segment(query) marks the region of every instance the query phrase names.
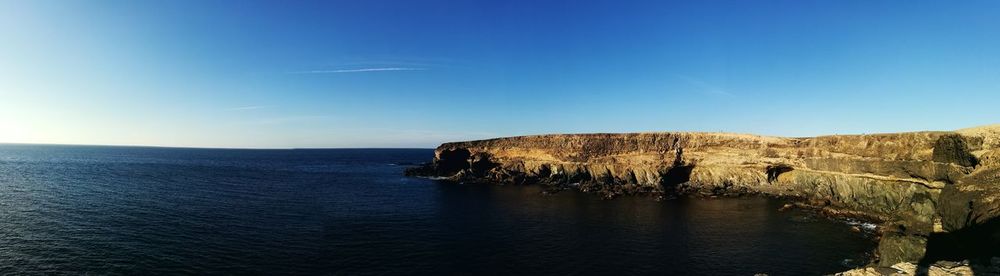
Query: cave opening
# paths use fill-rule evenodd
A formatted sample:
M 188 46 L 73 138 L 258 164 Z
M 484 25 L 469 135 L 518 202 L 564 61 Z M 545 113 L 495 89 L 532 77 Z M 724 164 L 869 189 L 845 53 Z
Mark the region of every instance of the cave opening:
M 684 183 L 690 181 L 691 176 L 694 166 L 692 165 L 685 166 L 675 166 L 669 169 L 663 176 L 662 180 L 661 185 L 664 191 L 676 191 L 677 186 Z
M 794 169 L 790 166 L 784 165 L 771 165 L 766 168 L 766 172 L 767 178 L 768 183 L 772 183 L 777 180 L 778 176 L 784 173 L 792 171 Z
M 470 168 L 470 164 L 469 159 L 471 155 L 468 149 L 456 149 L 444 150 L 439 154 L 437 162 L 438 175 L 452 175 L 466 169 Z

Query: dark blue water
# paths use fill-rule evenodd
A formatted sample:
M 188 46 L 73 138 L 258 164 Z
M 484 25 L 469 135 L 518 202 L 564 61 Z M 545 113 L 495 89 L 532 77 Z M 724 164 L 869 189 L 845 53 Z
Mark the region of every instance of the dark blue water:
M 764 198 L 707 200 L 687 199 L 659 202 L 643 197 L 626 197 L 608 201 L 572 191 L 542 197 L 537 187 L 466 185 L 403 177 L 401 165 L 430 160 L 432 150 L 242 150 L 0 145 L 0 274 L 324 274 L 347 275 L 370 274 L 663 274 L 750 275 L 763 272 L 773 275 L 811 275 L 845 270 L 842 260 L 859 258 L 875 245 L 842 223 L 810 218 L 805 212 L 778 212 L 781 202 Z

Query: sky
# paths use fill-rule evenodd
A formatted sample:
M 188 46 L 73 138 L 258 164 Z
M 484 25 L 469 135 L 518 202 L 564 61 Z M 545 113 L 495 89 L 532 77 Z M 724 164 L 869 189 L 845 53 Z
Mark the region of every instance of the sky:
M 530 134 L 662 131 L 717 131 L 789 136 L 957 129 L 1000 122 L 1000 15 L 1000 1 L 853 1 L 849 0 L 669 1 L 381 1 L 38 1 L 0 0 L 0 142 L 246 148 L 383 147 L 434 147 L 443 142 Z

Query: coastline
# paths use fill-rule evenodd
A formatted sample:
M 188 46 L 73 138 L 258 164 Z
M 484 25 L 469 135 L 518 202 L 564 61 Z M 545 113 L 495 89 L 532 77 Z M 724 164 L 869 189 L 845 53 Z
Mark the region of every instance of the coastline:
M 942 256 L 958 258 L 963 254 L 943 254 L 928 251 L 938 238 L 956 235 L 985 244 L 999 244 L 990 235 L 995 232 L 1000 210 L 994 208 L 1000 190 L 992 181 L 1000 176 L 1000 129 L 996 125 L 955 131 L 914 132 L 890 134 L 824 136 L 808 138 L 789 138 L 719 133 L 654 133 L 541 135 L 446 143 L 437 148 L 432 162 L 408 169 L 406 175 L 436 177 L 446 180 L 507 185 L 543 185 L 548 193 L 572 188 L 608 199 L 623 195 L 648 195 L 660 200 L 678 196 L 733 197 L 760 195 L 790 200 L 796 208 L 812 209 L 828 217 L 853 219 L 876 224 L 879 242 L 873 267 L 890 267 L 899 263 L 918 262 L 926 267 Z M 990 257 L 997 251 L 969 252 L 968 258 Z M 962 229 L 984 227 L 973 236 Z

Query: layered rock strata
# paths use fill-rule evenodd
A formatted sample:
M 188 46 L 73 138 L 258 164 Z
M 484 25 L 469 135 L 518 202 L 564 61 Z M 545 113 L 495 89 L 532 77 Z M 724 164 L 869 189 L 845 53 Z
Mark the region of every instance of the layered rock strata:
M 986 256 L 997 253 L 988 246 L 1000 245 L 1000 159 L 1000 125 L 961 130 L 861 135 L 840 135 L 803 138 L 792 138 L 720 133 L 688 133 L 570 134 L 512 137 L 475 141 L 445 143 L 437 148 L 433 162 L 406 171 L 408 175 L 444 177 L 452 180 L 512 184 L 542 184 L 554 189 L 576 188 L 610 197 L 623 194 L 650 194 L 660 196 L 683 194 L 719 195 L 761 194 L 798 199 L 829 214 L 858 216 L 882 223 L 883 234 L 877 252 L 882 266 L 931 258 L 958 258 L 948 244 L 969 243 L 979 247 L 974 253 Z M 941 252 L 926 252 L 930 248 Z

